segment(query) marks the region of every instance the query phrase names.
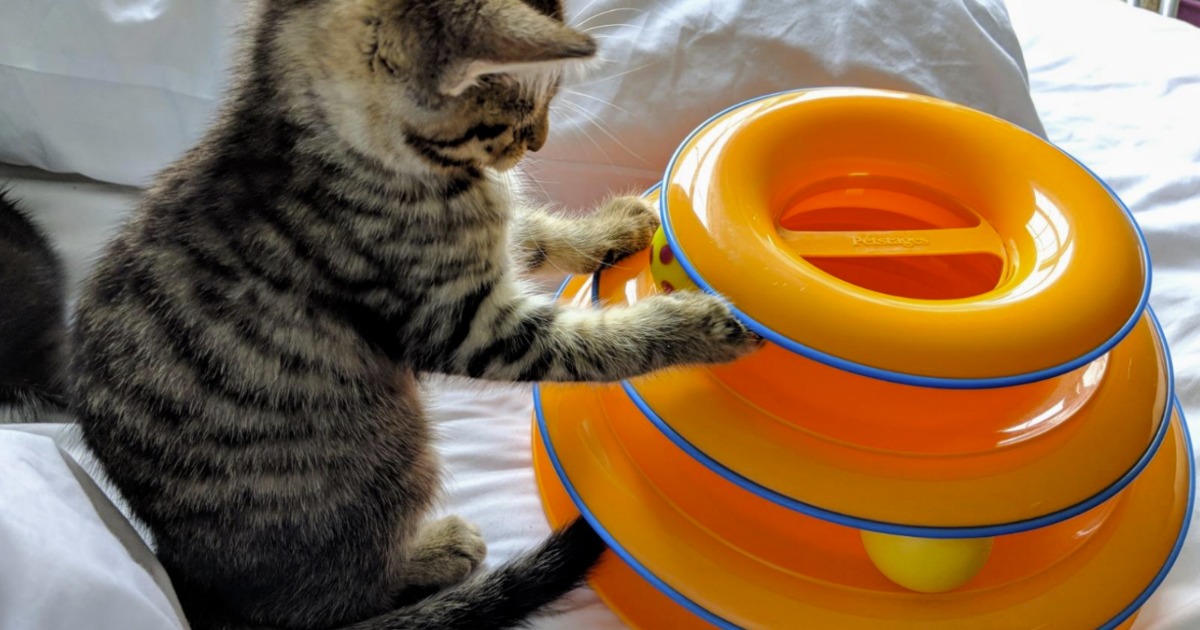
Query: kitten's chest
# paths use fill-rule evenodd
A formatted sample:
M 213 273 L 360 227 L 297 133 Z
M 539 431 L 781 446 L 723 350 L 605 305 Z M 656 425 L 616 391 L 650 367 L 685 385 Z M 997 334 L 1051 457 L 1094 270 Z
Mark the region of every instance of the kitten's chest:
M 369 217 L 357 218 L 349 224 L 354 240 L 372 252 L 387 269 L 392 278 L 427 284 L 447 283 L 459 275 L 498 271 L 504 266 L 508 251 L 507 243 L 509 216 L 506 200 L 481 187 L 451 197 L 429 200 L 419 204 L 399 204 L 382 220 Z

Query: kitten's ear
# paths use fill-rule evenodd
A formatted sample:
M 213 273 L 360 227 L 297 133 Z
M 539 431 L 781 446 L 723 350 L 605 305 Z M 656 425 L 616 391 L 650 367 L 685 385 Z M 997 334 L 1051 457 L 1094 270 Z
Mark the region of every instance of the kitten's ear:
M 537 11 L 521 0 L 486 0 L 480 10 L 478 25 L 468 50 L 444 75 L 440 87 L 444 94 L 457 95 L 472 85 L 478 77 L 488 74 L 533 71 L 572 60 L 588 58 L 595 54 L 597 47 L 593 38 Z

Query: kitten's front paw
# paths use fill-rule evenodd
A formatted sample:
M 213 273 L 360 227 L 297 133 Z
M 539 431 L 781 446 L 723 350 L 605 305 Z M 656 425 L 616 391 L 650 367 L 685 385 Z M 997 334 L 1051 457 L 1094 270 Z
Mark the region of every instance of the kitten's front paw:
M 693 291 L 684 291 L 666 295 L 656 296 L 653 300 L 663 300 L 675 313 L 678 329 L 682 337 L 679 341 L 680 363 L 723 363 L 733 361 L 762 347 L 764 340 L 753 332 L 735 316 L 727 302 L 715 296 Z
M 649 247 L 655 232 L 660 224 L 657 209 L 644 198 L 632 196 L 614 197 L 600 207 L 589 220 L 593 223 L 596 241 L 603 248 L 598 258 L 602 265 L 610 265 Z

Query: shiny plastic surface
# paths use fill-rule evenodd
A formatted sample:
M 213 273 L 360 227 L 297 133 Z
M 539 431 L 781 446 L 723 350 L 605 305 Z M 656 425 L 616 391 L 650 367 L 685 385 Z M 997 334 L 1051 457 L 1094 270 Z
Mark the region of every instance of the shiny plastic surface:
M 1014 628 L 1099 628 L 1136 604 L 1171 559 L 1188 511 L 1192 470 L 1180 419 L 1176 414 L 1161 449 L 1143 473 L 1118 496 L 1093 510 L 1057 525 L 997 538 L 989 561 L 979 575 L 960 590 L 934 596 L 908 592 L 887 580 L 871 565 L 857 531 L 792 512 L 741 491 L 688 457 L 642 419 L 605 413 L 624 396 L 616 387 L 543 386 L 537 399 L 556 461 L 592 520 L 644 571 L 673 590 L 670 598 L 642 579 L 627 563 L 611 557 L 594 576 L 592 586 L 635 629 L 709 627 L 676 602 L 683 597 L 726 627 L 765 628 L 795 627 L 796 619 L 813 628 L 1009 629 Z M 541 436 L 535 427 L 535 466 L 550 522 L 562 525 L 578 510 L 562 486 Z
M 925 97 L 884 91 L 839 88 L 796 92 L 759 99 L 719 116 L 702 127 L 681 147 L 664 178 L 663 224 L 679 258 L 698 283 L 726 296 L 753 321 L 800 346 L 852 364 L 900 374 L 943 379 L 997 379 L 1055 371 L 1119 340 L 1144 307 L 1149 273 L 1145 247 L 1131 217 L 1112 193 L 1077 162 L 1047 142 L 1007 122 L 966 108 Z
M 842 371 L 771 345 L 733 364 L 675 369 L 630 381 L 626 400 L 617 400 L 607 413 L 637 417 L 651 413 L 671 432 L 717 464 L 766 489 L 811 506 L 853 518 L 919 527 L 978 527 L 1023 522 L 1067 509 L 1102 493 L 1134 468 L 1161 436 L 1168 411 L 1169 390 L 1166 356 L 1148 313 L 1120 344 L 1090 365 L 1055 378 L 1007 388 L 976 390 L 932 389 L 885 382 Z M 598 298 L 605 307 L 633 303 L 659 292 L 643 256 L 636 256 L 599 275 Z M 575 278 L 565 286 L 562 298 L 583 304 L 593 295 L 593 278 Z

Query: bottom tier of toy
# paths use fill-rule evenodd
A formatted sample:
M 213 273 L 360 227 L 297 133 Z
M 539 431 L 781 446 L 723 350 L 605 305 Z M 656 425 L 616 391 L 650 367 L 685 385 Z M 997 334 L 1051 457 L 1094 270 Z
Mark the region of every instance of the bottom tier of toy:
M 619 413 L 624 392 L 618 387 L 568 385 L 539 387 L 534 440 L 535 464 L 546 512 L 552 524 L 561 525 L 582 512 L 609 541 L 614 553 L 592 579 L 592 586 L 615 612 L 634 628 L 744 627 L 883 628 L 1126 628 L 1169 570 L 1186 532 L 1194 490 L 1190 442 L 1178 408 L 1172 417 L 1170 430 L 1150 465 L 1126 489 L 1097 508 L 1053 526 L 997 538 L 986 567 L 965 586 L 943 594 L 921 594 L 901 588 L 883 576 L 866 555 L 860 531 L 792 512 L 748 494 L 688 457 L 644 419 Z

